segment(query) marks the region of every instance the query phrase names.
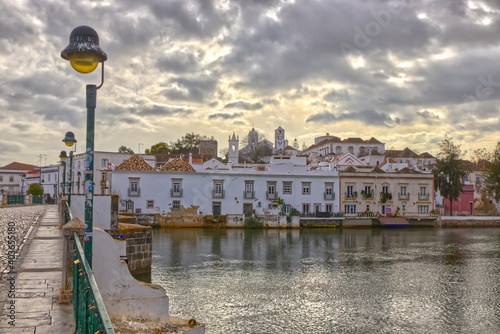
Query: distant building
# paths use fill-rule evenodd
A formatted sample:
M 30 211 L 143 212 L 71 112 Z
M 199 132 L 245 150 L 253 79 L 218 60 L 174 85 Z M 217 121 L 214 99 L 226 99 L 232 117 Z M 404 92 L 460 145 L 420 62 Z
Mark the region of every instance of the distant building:
M 5 166 L 0 167 L 0 193 L 16 194 L 20 194 L 23 180 L 22 175 L 38 167 L 36 166 L 17 162 L 13 162 Z
M 204 160 L 209 160 L 217 157 L 218 155 L 218 144 L 216 140 L 200 140 L 199 145 L 199 155 L 203 156 Z

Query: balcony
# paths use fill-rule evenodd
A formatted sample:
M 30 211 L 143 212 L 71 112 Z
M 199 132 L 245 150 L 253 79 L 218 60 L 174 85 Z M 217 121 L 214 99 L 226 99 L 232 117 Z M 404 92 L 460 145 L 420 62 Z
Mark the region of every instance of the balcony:
M 366 191 L 362 190 L 361 193 L 363 197 L 363 198 L 368 199 L 369 199 L 373 198 L 373 194 L 374 196 L 373 190 L 369 192 L 364 192 Z
M 272 193 L 266 192 L 266 199 L 273 200 L 277 199 L 278 197 L 278 193 L 276 192 Z
M 357 193 L 356 191 L 354 192 L 346 192 L 345 195 L 345 199 L 356 199 L 357 197 Z
M 243 198 L 247 199 L 251 199 L 254 198 L 254 191 L 243 191 Z
M 419 193 L 418 196 L 418 200 L 429 200 L 429 193 Z
M 324 200 L 335 200 L 335 193 L 331 192 L 333 193 L 330 193 L 324 192 Z
M 171 193 L 170 191 L 171 197 L 182 197 L 183 195 L 183 190 L 181 189 L 171 189 Z
M 131 197 L 139 197 L 140 195 L 140 188 L 138 188 L 135 190 L 131 190 L 131 188 L 128 188 L 128 196 Z
M 101 188 L 103 188 L 107 187 L 107 181 L 102 181 L 100 182 Z
M 215 198 L 225 198 L 225 192 L 224 190 L 220 191 L 218 191 L 212 190 L 212 197 Z
M 408 193 L 398 193 L 398 199 L 402 200 L 406 200 L 410 199 L 410 194 Z

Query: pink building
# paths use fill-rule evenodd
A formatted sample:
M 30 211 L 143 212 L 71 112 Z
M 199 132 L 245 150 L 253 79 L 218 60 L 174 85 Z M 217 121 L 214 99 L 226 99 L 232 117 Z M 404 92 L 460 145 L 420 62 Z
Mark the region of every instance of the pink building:
M 470 215 L 475 215 L 474 206 L 474 185 L 463 185 L 463 191 L 457 200 L 453 202 L 453 212 L 457 214 L 462 213 L 466 213 Z M 448 199 L 443 199 L 443 203 L 445 208 L 445 214 L 448 214 L 450 207 L 450 203 Z

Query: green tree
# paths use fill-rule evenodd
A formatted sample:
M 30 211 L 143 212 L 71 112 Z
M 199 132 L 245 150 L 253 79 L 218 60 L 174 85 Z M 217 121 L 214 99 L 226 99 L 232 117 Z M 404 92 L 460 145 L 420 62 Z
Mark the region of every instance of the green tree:
M 39 196 L 43 195 L 43 188 L 41 184 L 39 183 L 33 183 L 32 185 L 31 183 L 27 191 L 27 193 L 28 195 Z
M 148 149 L 146 149 L 145 152 L 147 154 L 167 153 L 171 153 L 171 151 L 168 145 L 164 142 L 160 142 L 150 147 L 152 148 Z
M 500 201 L 500 142 L 498 142 L 494 151 L 491 155 L 492 156 L 491 163 L 489 166 L 488 170 L 485 174 L 484 183 L 484 187 L 486 191 L 489 195 L 493 196 L 496 201 Z
M 453 138 L 447 135 L 439 145 L 440 151 L 437 156 L 436 168 L 434 171 L 434 176 L 435 180 L 434 184 L 435 190 L 439 189 L 441 195 L 450 201 L 450 216 L 452 213 L 452 207 L 453 201 L 456 201 L 463 190 L 463 179 L 468 175 L 468 171 L 464 165 L 462 159 L 462 153 L 459 144 L 458 146 L 453 143 Z
M 134 151 L 131 149 L 123 145 L 119 147 L 118 152 L 121 153 L 125 153 L 134 154 Z
M 201 135 L 193 133 L 186 133 L 186 135 L 179 139 L 175 142 L 171 142 L 170 145 L 172 153 L 190 153 L 197 154 L 199 151 L 199 144 L 201 140 L 215 140 L 214 136 L 208 137 L 204 135 Z
M 292 147 L 297 150 L 299 150 L 300 147 L 298 141 L 296 137 L 293 142 Z
M 262 158 L 270 156 L 273 154 L 272 149 L 268 146 L 263 143 L 259 143 L 256 147 L 249 147 L 248 149 L 241 153 L 241 157 L 246 161 L 252 163 L 260 163 L 262 160 Z

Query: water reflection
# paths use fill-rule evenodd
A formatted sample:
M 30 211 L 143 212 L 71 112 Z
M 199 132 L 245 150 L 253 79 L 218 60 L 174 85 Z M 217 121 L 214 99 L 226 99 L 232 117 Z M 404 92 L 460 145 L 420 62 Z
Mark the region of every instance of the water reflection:
M 153 282 L 162 284 L 171 298 L 171 314 L 188 318 L 193 316 L 207 324 L 207 333 L 330 333 L 337 332 L 466 333 L 500 333 L 500 289 L 498 277 L 499 271 L 500 229 L 375 229 L 345 230 L 323 229 L 299 230 L 238 230 L 178 229 L 174 230 L 155 230 L 153 238 Z

